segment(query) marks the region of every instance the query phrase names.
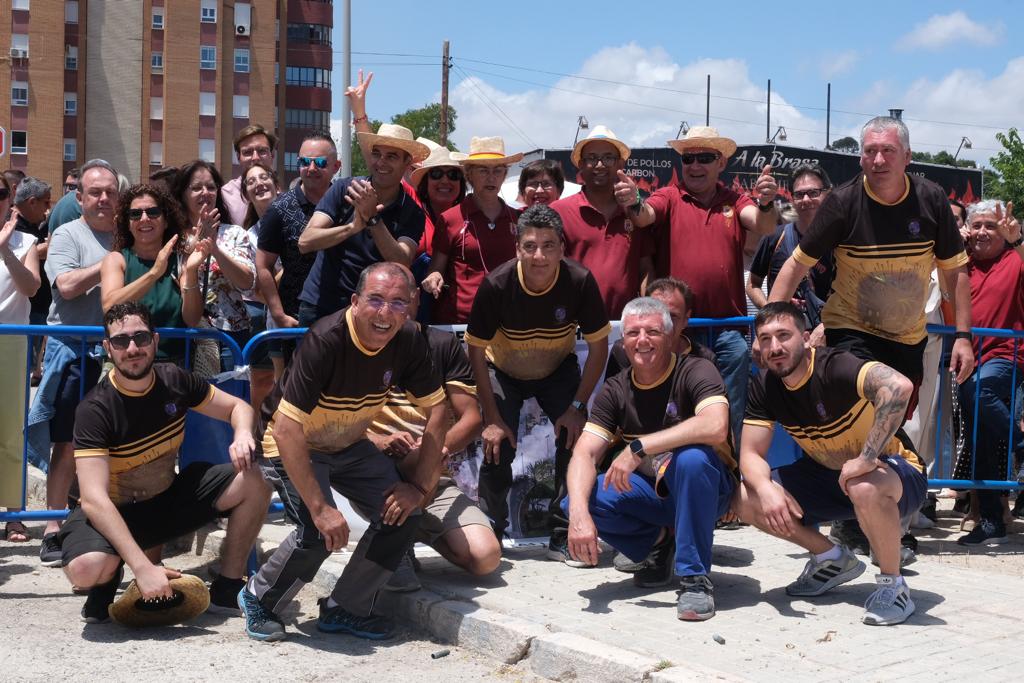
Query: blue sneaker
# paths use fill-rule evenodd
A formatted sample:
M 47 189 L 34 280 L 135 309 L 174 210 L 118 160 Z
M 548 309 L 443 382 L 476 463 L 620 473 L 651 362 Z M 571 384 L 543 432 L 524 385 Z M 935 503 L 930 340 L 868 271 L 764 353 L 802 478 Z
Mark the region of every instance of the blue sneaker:
M 257 640 L 270 642 L 282 640 L 285 636 L 284 626 L 279 617 L 273 612 L 263 607 L 257 597 L 244 586 L 237 596 L 238 605 L 245 619 L 245 631 L 248 636 Z
M 327 606 L 327 598 L 319 599 L 320 613 L 317 622 L 318 631 L 332 633 L 346 633 L 362 638 L 374 640 L 383 640 L 391 638 L 394 634 L 394 627 L 390 620 L 384 617 L 375 615 L 365 616 L 359 616 L 349 612 L 339 605 L 332 608 Z

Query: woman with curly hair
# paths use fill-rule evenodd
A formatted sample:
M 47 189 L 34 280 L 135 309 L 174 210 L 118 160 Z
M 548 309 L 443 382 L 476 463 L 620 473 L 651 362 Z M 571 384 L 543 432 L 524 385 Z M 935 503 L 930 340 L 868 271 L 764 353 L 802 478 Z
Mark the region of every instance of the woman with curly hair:
M 187 235 L 187 226 L 178 204 L 159 187 L 152 185 L 133 185 L 120 198 L 112 250 L 101 263 L 101 303 L 104 311 L 119 303 L 138 300 L 149 308 L 154 325 L 158 327 L 195 327 L 204 312 L 198 285 L 198 269 L 211 249 L 210 240 L 197 244 L 191 255 L 184 259 L 180 247 Z M 184 358 L 184 339 L 161 339 L 156 360 L 181 362 Z

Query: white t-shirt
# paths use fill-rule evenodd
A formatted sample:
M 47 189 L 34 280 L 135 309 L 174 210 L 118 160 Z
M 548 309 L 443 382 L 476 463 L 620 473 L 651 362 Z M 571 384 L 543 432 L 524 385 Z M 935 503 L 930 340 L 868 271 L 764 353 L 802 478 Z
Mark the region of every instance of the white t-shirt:
M 0 323 L 22 325 L 29 324 L 29 319 L 31 306 L 29 297 L 19 292 L 8 268 L 4 262 L 0 259 Z M 10 238 L 9 247 L 18 260 L 22 260 L 29 249 L 34 248 L 37 241 L 35 236 L 15 230 Z

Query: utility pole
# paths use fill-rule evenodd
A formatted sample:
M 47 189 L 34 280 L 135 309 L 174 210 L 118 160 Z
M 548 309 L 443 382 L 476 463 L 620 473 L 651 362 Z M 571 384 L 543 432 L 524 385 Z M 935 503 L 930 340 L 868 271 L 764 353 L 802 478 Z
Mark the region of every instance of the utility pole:
M 443 45 L 442 68 L 441 99 L 440 124 L 440 138 L 439 142 L 442 147 L 447 147 L 448 141 L 448 101 L 449 79 L 450 63 L 449 40 L 444 40 Z
M 352 176 L 351 123 L 351 116 L 348 98 L 342 96 L 342 138 L 340 144 L 342 155 L 342 173 L 347 176 Z M 343 63 L 343 88 L 347 89 L 351 84 L 351 0 L 344 0 L 343 7 L 343 34 L 344 40 Z

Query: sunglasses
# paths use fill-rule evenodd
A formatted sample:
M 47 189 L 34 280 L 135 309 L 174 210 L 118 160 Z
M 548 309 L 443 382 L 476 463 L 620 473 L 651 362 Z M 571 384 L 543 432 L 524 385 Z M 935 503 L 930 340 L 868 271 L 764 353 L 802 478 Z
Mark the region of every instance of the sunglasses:
M 815 188 L 806 190 L 792 192 L 792 196 L 794 200 L 800 200 L 805 198 L 809 199 L 813 199 L 817 198 L 825 191 L 824 188 Z
M 398 299 L 388 301 L 379 297 L 369 297 L 364 300 L 368 306 L 375 311 L 381 311 L 385 306 L 395 313 L 399 314 L 403 314 L 408 310 L 409 302 Z
M 118 350 L 126 350 L 129 346 L 131 342 L 135 342 L 136 347 L 141 348 L 149 346 L 153 340 L 153 333 L 146 331 L 140 331 L 133 334 L 120 334 L 109 337 L 108 341 L 111 347 Z
M 140 220 L 144 214 L 151 219 L 156 219 L 162 217 L 164 214 L 163 208 L 156 206 L 151 207 L 128 209 L 128 218 L 132 221 L 136 221 Z
M 310 157 L 304 157 L 300 156 L 297 160 L 299 167 L 306 167 L 313 163 L 318 169 L 325 169 L 328 163 L 328 159 L 326 156 Z
M 10 191 L 8 188 L 4 187 L 5 188 L 0 188 L 0 200 L 6 200 L 10 195 Z
M 441 168 L 434 168 L 429 170 L 428 175 L 429 178 L 436 181 L 440 180 L 446 176 L 450 181 L 455 182 L 459 181 L 462 176 L 461 171 L 457 169 L 450 169 L 446 170 Z
M 704 152 L 700 153 L 686 153 L 681 155 L 683 165 L 691 165 L 696 162 L 702 164 L 709 164 L 719 159 L 720 154 L 713 152 Z

